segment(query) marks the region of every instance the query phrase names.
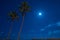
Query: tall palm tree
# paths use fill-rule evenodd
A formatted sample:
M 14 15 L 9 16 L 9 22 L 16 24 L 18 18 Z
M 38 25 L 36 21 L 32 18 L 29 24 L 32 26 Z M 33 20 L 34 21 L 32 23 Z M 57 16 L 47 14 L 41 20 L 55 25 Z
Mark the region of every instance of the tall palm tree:
M 22 22 L 20 27 L 20 31 L 18 33 L 18 39 L 16 40 L 20 40 L 20 34 L 22 31 L 24 20 L 24 16 L 25 18 L 26 12 L 28 12 L 30 10 L 28 4 L 27 6 L 27 2 L 22 2 L 22 4 L 19 8 L 20 13 L 21 11 L 22 17 Z
M 10 39 L 10 35 L 12 31 L 13 21 L 18 18 L 18 16 L 15 11 L 13 11 L 9 13 L 10 18 L 8 19 L 11 19 L 12 23 L 11 22 L 10 28 L 8 34 L 8 40 Z

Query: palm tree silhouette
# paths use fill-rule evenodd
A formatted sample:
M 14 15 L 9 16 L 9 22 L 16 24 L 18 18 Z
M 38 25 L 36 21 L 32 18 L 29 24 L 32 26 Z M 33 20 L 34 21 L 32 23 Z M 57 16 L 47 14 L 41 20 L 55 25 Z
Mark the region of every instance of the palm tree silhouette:
M 20 13 L 21 11 L 22 17 L 22 22 L 20 27 L 20 31 L 18 33 L 18 39 L 16 40 L 20 40 L 20 34 L 22 31 L 24 20 L 25 15 L 26 17 L 26 12 L 29 12 L 30 8 L 29 10 L 30 6 L 28 6 L 27 2 L 23 1 L 25 2 L 22 2 L 22 4 L 19 8 Z
M 10 40 L 10 35 L 12 31 L 13 21 L 18 18 L 18 16 L 16 12 L 14 11 L 12 11 L 7 15 L 10 16 L 9 20 L 10 18 L 12 22 L 11 23 L 10 28 L 8 34 L 8 40 Z

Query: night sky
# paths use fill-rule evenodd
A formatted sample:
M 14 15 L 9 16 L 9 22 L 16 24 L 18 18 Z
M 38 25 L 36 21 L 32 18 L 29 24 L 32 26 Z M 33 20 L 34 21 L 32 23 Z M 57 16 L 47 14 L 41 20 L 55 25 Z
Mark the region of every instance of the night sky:
M 60 38 L 60 0 L 25 0 L 29 3 L 28 4 L 31 8 L 30 7 L 30 12 L 27 12 L 25 18 L 24 19 L 24 23 L 23 28 L 21 34 L 21 38 L 26 39 L 40 38 Z M 12 32 L 10 38 L 13 39 L 17 39 L 18 34 L 22 20 L 22 16 L 20 11 L 19 13 L 19 9 L 18 11 L 19 7 L 23 1 L 24 0 L 0 0 L 0 38 L 6 38 L 8 35 L 9 29 L 11 24 L 11 20 L 8 20 L 9 15 L 8 17 L 8 15 L 9 11 L 13 10 L 17 10 L 16 11 L 19 16 L 19 19 L 14 21 L 12 25 L 13 27 L 12 28 Z M 42 14 L 39 14 L 40 13 Z

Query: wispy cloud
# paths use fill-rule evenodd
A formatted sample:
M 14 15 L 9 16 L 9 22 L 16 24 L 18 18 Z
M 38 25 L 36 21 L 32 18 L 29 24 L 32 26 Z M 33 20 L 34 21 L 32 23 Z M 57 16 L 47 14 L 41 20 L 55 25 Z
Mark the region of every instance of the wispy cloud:
M 50 31 L 49 30 L 48 35 L 51 35 L 52 33 L 52 31 Z
M 60 33 L 60 30 L 56 30 L 54 31 L 52 32 L 54 33 Z
M 15 36 L 15 34 L 12 34 L 12 36 Z
M 48 35 L 57 34 L 55 33 L 60 33 L 60 30 L 56 30 L 54 31 L 50 31 L 49 30 Z
M 1 32 L 2 35 L 4 32 Z
M 40 30 L 40 31 L 44 31 L 48 28 L 50 27 L 54 27 L 54 25 L 59 26 L 60 26 L 60 20 L 59 22 L 51 24 L 48 25 L 41 29 Z
M 40 29 L 40 31 L 44 31 L 46 29 Z
M 57 22 L 56 25 L 59 26 L 60 26 L 60 22 Z

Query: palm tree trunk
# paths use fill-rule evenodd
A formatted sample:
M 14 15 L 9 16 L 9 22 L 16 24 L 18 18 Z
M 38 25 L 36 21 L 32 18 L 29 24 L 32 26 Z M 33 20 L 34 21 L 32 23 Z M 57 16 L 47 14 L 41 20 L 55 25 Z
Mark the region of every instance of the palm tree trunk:
M 9 39 L 8 40 L 10 39 L 10 35 L 12 30 L 12 26 L 13 22 L 12 22 L 8 33 L 8 37 L 3 39 L 5 40 Z
M 20 40 L 20 34 L 22 31 L 24 21 L 24 17 L 23 15 L 22 22 L 20 27 L 20 31 L 18 32 L 18 36 L 17 40 Z
M 10 40 L 10 35 L 12 31 L 12 27 L 13 23 L 12 21 L 10 29 L 8 33 L 8 40 Z

